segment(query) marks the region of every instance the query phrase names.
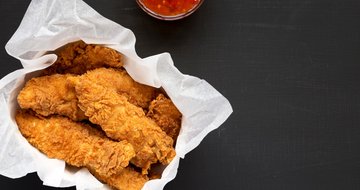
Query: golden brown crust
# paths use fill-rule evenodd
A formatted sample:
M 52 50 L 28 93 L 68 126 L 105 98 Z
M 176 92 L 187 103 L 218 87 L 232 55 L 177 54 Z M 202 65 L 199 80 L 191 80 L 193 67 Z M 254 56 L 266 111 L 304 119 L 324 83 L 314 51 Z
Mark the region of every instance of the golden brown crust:
M 160 178 L 163 170 L 166 166 L 175 156 L 174 143 L 178 135 L 181 123 L 181 114 L 170 100 L 158 89 L 138 83 L 123 69 L 122 55 L 112 49 L 97 45 L 89 45 L 79 41 L 67 45 L 54 52 L 58 55 L 57 61 L 43 72 L 41 77 L 34 78 L 28 81 L 18 96 L 18 103 L 22 109 L 32 109 L 19 111 L 16 115 L 16 120 L 21 133 L 32 145 L 51 158 L 61 159 L 73 166 L 80 167 L 87 167 L 92 174 L 103 182 L 118 190 L 140 190 L 148 180 Z M 130 167 L 129 162 L 133 163 Z M 138 172 L 141 168 L 142 172 Z
M 95 172 L 91 171 L 92 174 L 101 181 L 116 189 L 121 190 L 141 190 L 144 185 L 149 179 L 146 175 L 142 175 L 129 166 L 129 167 L 123 169 L 123 170 L 116 174 L 114 174 L 109 177 L 103 176 L 100 175 Z
M 74 166 L 81 167 L 85 166 L 103 176 L 110 176 L 119 172 L 130 163 L 129 161 L 135 154 L 133 147 L 127 141 L 115 142 L 109 139 L 99 131 L 87 125 L 71 121 L 67 118 L 59 116 L 55 116 L 47 118 L 40 118 L 24 111 L 16 113 L 16 121 L 21 133 L 28 141 L 31 144 L 49 157 L 52 158 L 62 159 L 69 164 Z
M 57 73 L 63 74 L 67 73 L 76 74 L 82 74 L 89 70 L 101 67 L 112 67 L 119 68 L 123 66 L 123 55 L 116 51 L 116 50 L 98 45 L 86 44 L 82 41 L 71 43 L 61 48 L 55 52 L 58 56 L 57 61 L 53 65 L 48 68 L 44 70 L 43 75 L 49 75 Z
M 37 113 L 44 116 L 48 116 L 54 114 L 66 116 L 73 120 L 78 121 L 82 120 L 86 118 L 83 111 L 77 106 L 77 100 L 74 88 L 67 85 L 66 81 L 68 77 L 73 76 L 69 74 L 65 75 L 56 74 L 49 76 L 45 76 L 33 78 L 27 82 L 25 86 L 20 92 L 17 98 L 19 104 L 21 108 L 26 109 L 32 109 Z
M 129 74 L 124 70 L 115 69 L 111 68 L 99 68 L 90 71 L 86 73 L 86 77 L 92 81 L 96 81 L 96 84 L 101 85 L 105 88 L 109 88 L 113 89 L 118 93 L 126 97 L 130 103 L 143 108 L 148 108 L 149 104 L 155 96 L 156 88 L 149 86 L 141 84 L 133 80 Z
M 79 106 L 85 113 L 91 122 L 100 125 L 108 137 L 118 140 L 128 140 L 134 147 L 136 154 L 135 158 L 131 160 L 133 164 L 143 169 L 143 173 L 147 173 L 147 171 L 150 167 L 150 165 L 159 161 L 164 164 L 168 164 L 172 160 L 175 155 L 175 151 L 173 147 L 173 140 L 163 132 L 159 126 L 153 121 L 145 116 L 144 110 L 130 103 L 125 96 L 117 93 L 115 89 L 101 85 L 97 83 L 98 79 L 97 75 L 91 75 L 95 70 L 87 73 L 79 77 L 74 77 L 68 82 L 75 86 L 76 94 L 79 100 Z
M 170 99 L 165 97 L 163 94 L 159 94 L 150 104 L 149 109 L 147 116 L 154 120 L 168 136 L 172 137 L 173 140 L 176 141 L 178 135 L 180 130 L 181 125 L 181 121 L 182 115 Z

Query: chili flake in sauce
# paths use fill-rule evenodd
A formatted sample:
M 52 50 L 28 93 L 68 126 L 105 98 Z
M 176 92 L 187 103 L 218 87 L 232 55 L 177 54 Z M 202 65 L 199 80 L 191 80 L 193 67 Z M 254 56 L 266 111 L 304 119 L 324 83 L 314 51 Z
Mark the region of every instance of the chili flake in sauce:
M 155 13 L 165 16 L 173 16 L 183 14 L 188 12 L 194 8 L 194 7 L 200 3 L 200 0 L 140 0 L 143 5 Z

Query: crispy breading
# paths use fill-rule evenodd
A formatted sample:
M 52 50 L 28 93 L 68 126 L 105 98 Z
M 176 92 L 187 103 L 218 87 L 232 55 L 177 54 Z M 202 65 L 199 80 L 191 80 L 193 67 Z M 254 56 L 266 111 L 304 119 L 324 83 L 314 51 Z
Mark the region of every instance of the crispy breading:
M 129 102 L 126 97 L 116 92 L 116 89 L 98 84 L 98 79 L 100 75 L 93 75 L 93 70 L 79 77 L 73 77 L 68 79 L 69 83 L 75 86 L 76 95 L 79 101 L 79 106 L 92 123 L 99 124 L 109 138 L 117 140 L 126 140 L 131 143 L 134 147 L 137 156 L 130 161 L 135 165 L 143 169 L 144 175 L 150 167 L 150 165 L 159 161 L 163 164 L 167 164 L 175 157 L 175 151 L 173 147 L 173 141 L 154 121 L 147 117 L 142 109 L 130 103 Z
M 180 130 L 182 114 L 180 112 L 169 98 L 166 98 L 163 94 L 159 94 L 150 104 L 149 109 L 147 116 L 154 120 L 168 136 L 170 136 L 175 142 Z
M 101 181 L 116 189 L 121 190 L 141 190 L 144 185 L 149 179 L 146 175 L 142 175 L 129 166 L 128 166 L 118 173 L 111 176 L 110 177 L 102 176 L 96 173 L 97 172 L 90 171 L 93 175 Z
M 155 98 L 156 88 L 149 86 L 141 84 L 133 80 L 129 74 L 124 70 L 108 68 L 99 68 L 88 72 L 86 75 L 89 79 L 90 78 L 95 81 L 96 79 L 96 84 L 101 85 L 106 88 L 112 88 L 118 93 L 127 97 L 128 101 L 133 104 L 147 109 L 151 101 Z
M 63 160 L 69 164 L 78 167 L 87 167 L 102 176 L 110 176 L 118 173 L 122 170 L 129 164 L 129 160 L 134 157 L 135 153 L 132 145 L 125 141 L 116 142 L 109 139 L 98 130 L 85 124 L 74 122 L 65 117 L 58 116 L 54 116 L 47 118 L 40 118 L 34 115 L 24 111 L 16 113 L 16 121 L 21 133 L 28 141 L 31 144 L 49 157 Z
M 41 77 L 37 77 L 28 81 L 18 95 L 18 103 L 23 110 L 18 111 L 15 117 L 20 131 L 29 143 L 49 157 L 63 160 L 70 165 L 78 167 L 87 167 L 92 174 L 101 181 L 118 190 L 141 190 L 145 183 L 151 179 L 160 178 L 163 170 L 172 160 L 175 156 L 174 143 L 179 133 L 182 115 L 170 99 L 166 97 L 160 89 L 138 83 L 123 68 L 123 55 L 115 50 L 99 45 L 87 44 L 82 41 L 77 41 L 60 48 L 54 52 L 59 56 L 56 62 L 41 73 Z
M 112 67 L 119 68 L 123 66 L 123 55 L 115 50 L 105 47 L 99 45 L 89 44 L 85 44 L 82 40 L 77 42 L 71 43 L 59 49 L 55 52 L 58 56 L 57 61 L 51 66 L 44 70 L 43 74 L 48 75 L 56 73 L 64 74 L 65 73 L 78 74 L 82 74 L 89 70 L 101 67 Z
M 49 76 L 45 76 L 33 78 L 27 82 L 25 86 L 20 92 L 17 98 L 19 104 L 21 108 L 26 109 L 32 109 L 37 113 L 44 116 L 48 116 L 53 114 L 57 114 L 69 117 L 73 120 L 79 121 L 86 118 L 83 111 L 77 106 L 77 100 L 74 88 L 67 85 L 66 81 L 68 77 L 73 76 L 69 74 L 65 75 L 56 74 Z

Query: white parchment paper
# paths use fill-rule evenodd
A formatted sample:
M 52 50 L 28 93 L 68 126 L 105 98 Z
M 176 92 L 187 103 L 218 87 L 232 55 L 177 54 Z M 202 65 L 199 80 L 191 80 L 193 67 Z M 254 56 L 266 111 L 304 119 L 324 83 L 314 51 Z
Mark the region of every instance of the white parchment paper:
M 56 60 L 57 56 L 53 54 L 42 55 L 46 52 L 54 50 L 70 42 L 80 40 L 94 44 L 101 44 L 119 51 L 125 55 L 125 67 L 129 74 L 138 82 L 156 87 L 163 87 L 183 115 L 182 126 L 175 148 L 177 155 L 163 172 L 161 179 L 153 180 L 146 183 L 142 190 L 161 190 L 170 181 L 175 178 L 180 159 L 197 146 L 208 133 L 217 128 L 227 119 L 232 112 L 232 108 L 228 100 L 224 97 L 205 81 L 195 77 L 183 74 L 174 66 L 171 56 L 167 53 L 156 55 L 142 59 L 135 52 L 135 36 L 131 31 L 107 19 L 102 16 L 81 0 L 33 0 L 30 5 L 19 27 L 6 46 L 7 53 L 21 61 L 24 68 L 11 73 L 0 80 L 0 174 L 12 178 L 18 178 L 35 171 L 46 186 L 63 187 L 76 186 L 78 190 L 89 189 L 108 189 L 85 169 L 68 169 L 63 161 L 49 158 L 30 145 L 20 133 L 14 120 L 14 115 L 18 105 L 16 101 L 16 96 L 26 80 L 39 70 L 46 68 Z

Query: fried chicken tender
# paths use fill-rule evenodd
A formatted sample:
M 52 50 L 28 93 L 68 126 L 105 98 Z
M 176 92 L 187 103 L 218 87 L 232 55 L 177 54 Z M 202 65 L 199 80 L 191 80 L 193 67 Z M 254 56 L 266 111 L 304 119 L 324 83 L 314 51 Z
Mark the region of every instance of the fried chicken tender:
M 173 147 L 173 141 L 154 121 L 147 117 L 142 109 L 130 103 L 125 96 L 117 93 L 115 88 L 106 87 L 98 83 L 100 75 L 93 75 L 97 72 L 94 70 L 87 73 L 79 77 L 73 77 L 68 79 L 69 83 L 75 86 L 75 90 L 79 101 L 79 106 L 92 123 L 100 125 L 101 127 L 108 137 L 117 140 L 126 140 L 133 145 L 136 155 L 131 161 L 135 166 L 142 168 L 143 174 L 146 174 L 151 164 L 156 163 L 159 161 L 163 164 L 167 164 L 175 157 L 175 151 Z
M 129 166 L 120 171 L 120 172 L 109 177 L 99 176 L 96 172 L 90 171 L 96 178 L 112 187 L 113 187 L 119 190 L 141 190 L 144 185 L 149 179 L 146 175 L 142 175 Z
M 65 73 L 78 74 L 82 74 L 89 70 L 101 67 L 112 67 L 119 68 L 123 66 L 123 60 L 122 62 L 123 55 L 115 50 L 105 47 L 99 45 L 87 44 L 82 41 L 71 43 L 61 48 L 55 52 L 58 56 L 57 61 L 53 65 L 48 68 L 44 70 L 43 74 L 48 75 L 56 73 L 65 74 Z
M 129 102 L 137 106 L 144 108 L 148 108 L 150 101 L 155 98 L 156 88 L 149 86 L 141 84 L 133 80 L 129 74 L 124 70 L 115 69 L 109 68 L 100 68 L 87 72 L 86 76 L 92 80 L 96 80 L 96 84 L 101 85 L 106 88 L 110 88 L 115 90 L 118 93 L 123 95 L 127 98 Z
M 61 115 L 66 116 L 73 120 L 78 121 L 82 120 L 86 118 L 83 111 L 77 106 L 78 101 L 76 97 L 74 87 L 68 86 L 66 82 L 67 78 L 73 76 L 69 74 L 63 75 L 57 74 L 49 76 L 45 76 L 33 78 L 27 82 L 24 88 L 22 89 L 17 98 L 19 104 L 21 108 L 26 109 L 32 109 L 37 113 L 44 116 L 48 116 L 53 114 L 57 114 Z
M 23 111 L 16 114 L 16 121 L 21 133 L 28 141 L 31 144 L 49 157 L 63 160 L 69 164 L 78 167 L 86 167 L 102 176 L 109 176 L 120 173 L 129 164 L 129 160 L 135 155 L 132 145 L 125 141 L 117 142 L 111 140 L 105 137 L 100 131 L 85 124 L 74 122 L 65 117 L 57 116 L 46 118 L 41 118 L 37 117 L 32 114 Z
M 147 116 L 154 120 L 161 128 L 169 136 L 175 141 L 179 133 L 181 125 L 181 121 L 182 115 L 170 99 L 165 97 L 163 94 L 159 94 L 150 104 L 149 109 Z

